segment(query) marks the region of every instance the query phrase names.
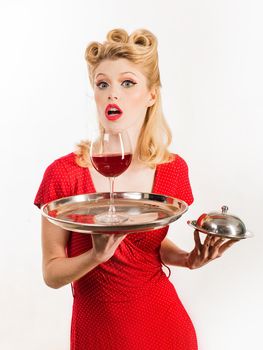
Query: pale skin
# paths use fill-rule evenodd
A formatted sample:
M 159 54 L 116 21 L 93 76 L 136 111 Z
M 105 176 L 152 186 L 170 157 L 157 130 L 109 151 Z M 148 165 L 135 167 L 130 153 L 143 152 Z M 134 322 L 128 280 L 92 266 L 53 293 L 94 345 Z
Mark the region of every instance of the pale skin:
M 156 96 L 155 89 L 148 90 L 146 78 L 138 66 L 134 65 L 126 59 L 105 60 L 100 63 L 94 74 L 94 93 L 98 114 L 98 119 L 104 128 L 113 130 L 124 129 L 128 131 L 134 150 L 136 145 L 142 124 L 148 107 L 155 103 Z M 46 219 L 42 217 L 42 241 L 43 263 L 43 274 L 46 284 L 53 288 L 59 288 L 79 279 L 100 264 L 110 259 L 127 234 L 92 234 L 92 249 L 76 257 L 67 257 L 66 248 L 70 233 L 62 228 L 52 224 Z M 225 241 L 220 238 L 208 235 L 202 244 L 199 233 L 196 229 L 194 233 L 195 247 L 190 253 L 179 248 L 170 240 L 166 237 L 162 242 L 160 248 L 160 257 L 166 265 L 186 267 L 190 269 L 196 269 L 221 256 L 236 241 L 230 240 Z M 155 170 L 144 166 L 134 158 L 129 168 L 115 180 L 115 191 L 127 191 L 152 192 Z M 95 169 L 90 168 L 90 173 L 97 192 L 105 192 L 109 191 L 108 179 L 99 174 Z M 107 103 L 116 103 L 124 112 L 122 117 L 116 121 L 109 121 L 105 118 L 104 111 Z

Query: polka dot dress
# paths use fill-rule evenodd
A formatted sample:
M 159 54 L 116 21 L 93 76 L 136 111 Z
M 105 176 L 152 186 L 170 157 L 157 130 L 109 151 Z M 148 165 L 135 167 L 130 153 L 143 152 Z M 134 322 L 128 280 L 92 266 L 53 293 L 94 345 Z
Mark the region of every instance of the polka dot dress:
M 159 252 L 161 242 L 165 238 L 169 226 L 149 232 L 143 232 L 127 235 L 115 252 L 114 256 L 106 262 L 99 265 L 73 284 L 73 293 L 74 297 L 71 330 L 71 350 L 159 350 L 197 350 L 197 343 L 195 329 L 171 282 L 162 269 L 162 263 Z M 76 164 L 74 152 L 56 160 L 47 168 L 34 202 L 39 207 L 43 204 L 58 198 L 79 194 L 96 192 L 88 169 L 80 167 Z M 188 168 L 186 162 L 177 154 L 175 159 L 168 163 L 158 165 L 156 169 L 153 192 L 171 196 L 182 199 L 190 205 L 194 201 L 188 177 Z M 92 248 L 92 241 L 90 235 L 72 232 L 67 247 L 67 253 L 69 257 L 74 257 Z

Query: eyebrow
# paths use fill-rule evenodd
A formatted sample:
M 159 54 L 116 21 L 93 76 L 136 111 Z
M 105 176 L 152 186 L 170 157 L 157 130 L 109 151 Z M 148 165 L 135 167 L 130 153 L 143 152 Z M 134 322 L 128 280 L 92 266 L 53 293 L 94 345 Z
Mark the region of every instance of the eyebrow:
M 123 75 L 129 73 L 135 75 L 136 77 L 138 76 L 134 73 L 129 71 L 125 72 L 120 73 L 120 75 Z M 99 75 L 103 75 L 105 76 L 107 75 L 103 73 L 99 73 L 96 75 L 96 79 Z

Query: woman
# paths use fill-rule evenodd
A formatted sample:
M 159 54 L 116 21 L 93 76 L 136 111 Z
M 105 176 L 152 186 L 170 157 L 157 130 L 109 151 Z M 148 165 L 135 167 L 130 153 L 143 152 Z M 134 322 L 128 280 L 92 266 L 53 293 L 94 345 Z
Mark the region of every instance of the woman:
M 66 231 L 50 223 L 42 217 L 43 274 L 46 285 L 56 289 L 72 282 L 74 299 L 71 332 L 71 349 L 83 350 L 92 349 L 139 349 L 194 350 L 198 348 L 194 327 L 173 286 L 162 269 L 162 265 L 180 266 L 195 269 L 220 256 L 234 242 L 208 236 L 202 245 L 198 232 L 194 232 L 195 248 L 190 252 L 186 252 L 179 248 L 166 237 L 168 226 L 152 232 L 140 232 L 135 234 L 89 235 Z M 155 36 L 147 30 L 137 30 L 129 36 L 123 29 L 115 29 L 108 33 L 106 42 L 102 44 L 94 42 L 87 47 L 85 56 L 88 64 L 90 82 L 94 90 L 100 128 L 105 129 L 126 129 L 132 141 L 134 152 L 133 160 L 128 170 L 118 177 L 115 186 L 115 191 L 132 191 L 161 193 L 182 199 L 190 205 L 193 201 L 186 162 L 179 156 L 169 152 L 168 147 L 171 141 L 171 133 L 162 113 L 160 89 L 161 85 L 158 64 L 157 41 Z M 89 158 L 89 142 L 82 142 L 77 151 L 56 160 L 47 169 L 34 202 L 38 207 L 52 200 L 62 197 L 85 193 L 108 192 L 108 180 L 92 168 Z M 113 106 L 123 112 L 110 114 L 106 112 Z

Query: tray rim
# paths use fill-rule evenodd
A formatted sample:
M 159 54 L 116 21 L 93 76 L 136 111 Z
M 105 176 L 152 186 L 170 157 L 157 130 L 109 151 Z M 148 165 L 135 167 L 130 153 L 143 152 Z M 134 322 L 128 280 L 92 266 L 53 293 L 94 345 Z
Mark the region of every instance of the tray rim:
M 49 220 L 50 222 L 70 231 L 90 234 L 93 233 L 113 233 L 117 231 L 125 233 L 133 233 L 158 229 L 167 226 L 173 222 L 177 220 L 184 214 L 188 211 L 189 206 L 186 202 L 178 198 L 167 195 L 157 193 L 147 192 L 132 191 L 120 192 L 116 191 L 114 194 L 116 196 L 120 196 L 124 195 L 124 197 L 118 197 L 115 199 L 126 200 L 139 200 L 138 196 L 143 196 L 142 200 L 159 202 L 155 199 L 151 199 L 151 197 L 162 197 L 163 200 L 170 199 L 173 201 L 177 201 L 185 207 L 180 214 L 176 216 L 168 218 L 163 218 L 154 224 L 150 222 L 134 224 L 124 225 L 126 224 L 118 225 L 107 225 L 96 223 L 97 224 L 80 223 L 76 223 L 72 222 L 62 219 L 56 218 L 49 215 L 44 211 L 48 206 L 56 203 L 61 201 L 63 203 L 71 198 L 75 198 L 79 199 L 80 204 L 82 202 L 81 199 L 88 197 L 98 197 L 93 200 L 91 198 L 91 202 L 95 202 L 96 200 L 105 199 L 109 199 L 109 192 L 98 192 L 86 193 L 63 197 L 54 200 L 44 204 L 41 207 L 41 214 Z M 69 229 L 62 226 L 67 226 L 65 225 L 80 227 L 82 227 L 78 229 L 74 228 Z M 125 195 L 134 195 L 136 198 L 125 198 Z M 159 201 L 161 205 L 161 203 L 165 204 L 163 201 Z
M 219 234 L 211 231 L 206 230 L 201 227 L 197 225 L 196 224 L 197 220 L 188 220 L 187 223 L 190 226 L 203 233 L 208 234 L 219 237 L 235 240 L 245 239 L 248 238 L 252 238 L 254 235 L 250 232 L 246 231 L 245 235 L 239 236 L 240 237 L 235 236 Z

